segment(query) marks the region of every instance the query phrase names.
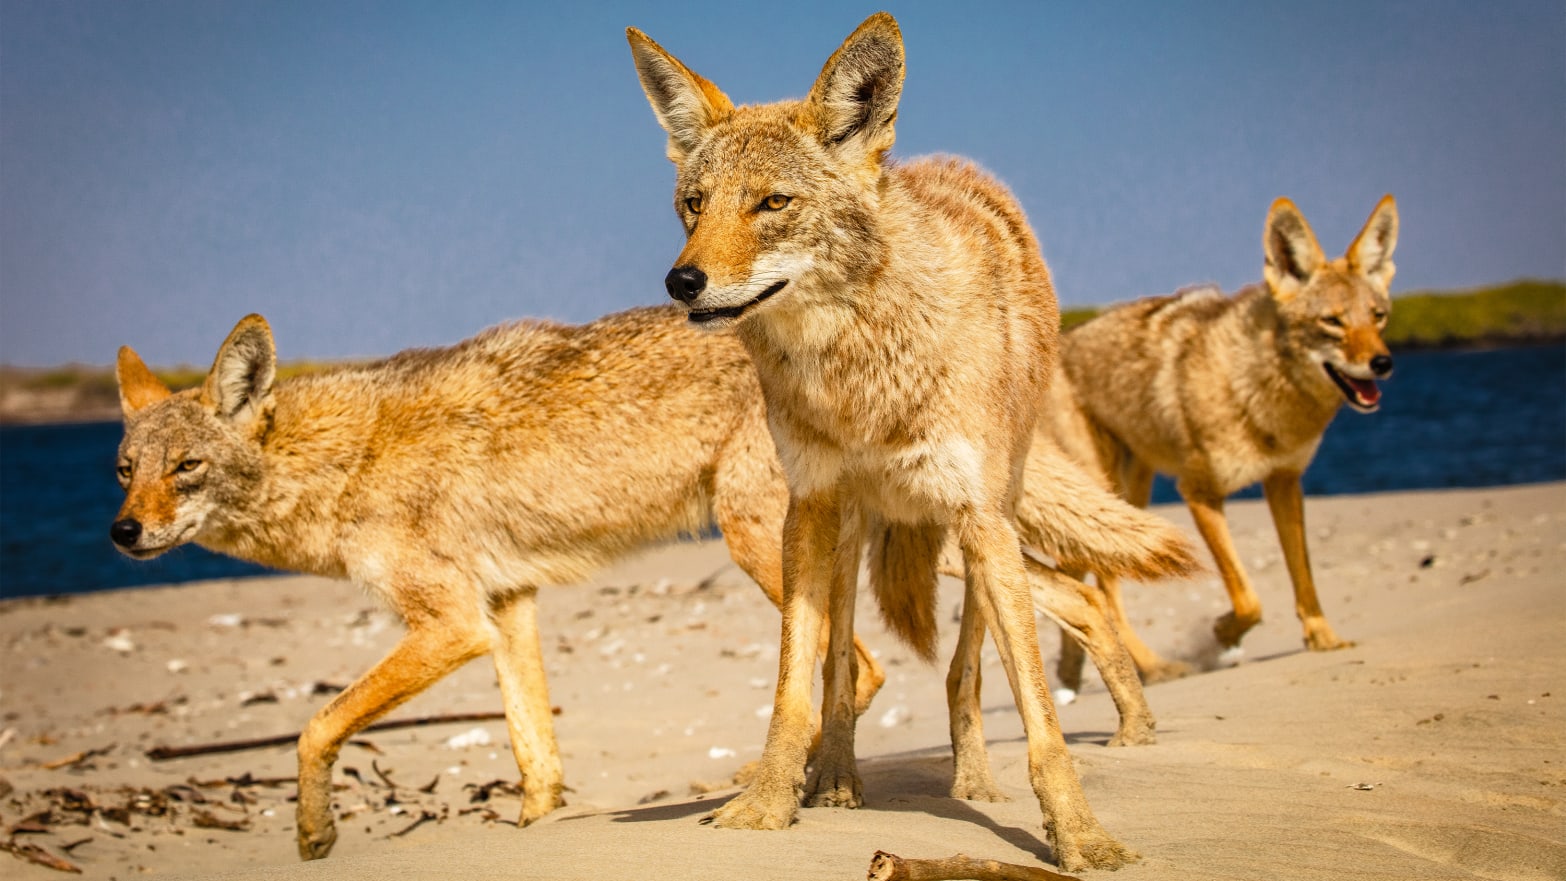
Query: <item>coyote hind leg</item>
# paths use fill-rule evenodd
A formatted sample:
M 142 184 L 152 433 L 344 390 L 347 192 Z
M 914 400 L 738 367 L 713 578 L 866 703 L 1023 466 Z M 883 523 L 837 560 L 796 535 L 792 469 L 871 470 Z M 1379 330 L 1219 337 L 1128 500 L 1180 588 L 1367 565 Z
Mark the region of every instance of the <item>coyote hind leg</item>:
M 1044 674 L 1016 529 L 998 510 L 977 505 L 962 512 L 954 526 L 962 550 L 969 584 L 968 594 L 977 600 L 1003 663 L 1027 735 L 1030 779 L 1044 818 L 1044 826 L 1058 864 L 1069 871 L 1086 868 L 1115 869 L 1137 858 L 1135 854 L 1104 830 L 1090 809 L 1063 738 Z

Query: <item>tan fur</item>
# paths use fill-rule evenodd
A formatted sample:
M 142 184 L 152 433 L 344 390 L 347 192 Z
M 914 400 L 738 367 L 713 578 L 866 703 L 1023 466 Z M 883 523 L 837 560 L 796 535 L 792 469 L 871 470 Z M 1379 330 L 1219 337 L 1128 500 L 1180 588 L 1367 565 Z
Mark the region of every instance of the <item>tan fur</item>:
M 938 570 L 937 565 L 943 546 L 944 530 L 933 524 L 908 524 L 893 523 L 882 525 L 871 544 L 869 559 L 869 580 L 886 622 L 890 629 L 909 644 L 923 660 L 934 662 L 936 630 L 934 603 Z
M 492 652 L 508 716 L 508 729 L 524 784 L 523 824 L 559 805 L 562 783 L 536 624 L 536 587 L 579 580 L 626 551 L 717 523 L 734 559 L 777 604 L 782 602 L 781 532 L 788 496 L 748 357 L 734 339 L 692 331 L 677 309 L 636 309 L 577 328 L 535 321 L 496 328 L 451 348 L 408 352 L 376 364 L 273 383 L 273 343 L 263 318 L 248 316 L 229 334 L 203 387 L 171 395 L 129 347 L 120 351 L 118 369 L 126 426 L 118 468 L 127 496 L 116 523 L 132 520 L 140 530 L 123 552 L 144 559 L 185 542 L 284 569 L 355 579 L 403 616 L 409 631 L 395 651 L 318 713 L 300 740 L 299 845 L 306 858 L 325 856 L 334 840 L 327 789 L 337 749 L 355 732 L 475 656 Z M 1072 590 L 1044 585 L 1038 602 L 1086 633 L 1097 625 L 1092 613 L 1072 608 Z M 863 711 L 884 675 L 861 645 L 851 705 Z M 1131 743 L 1151 726 L 1139 690 L 1125 709 L 1119 738 Z M 1075 523 L 1041 506 L 1068 544 L 1093 538 L 1070 535 Z M 1136 565 L 1155 565 L 1165 553 L 1151 540 Z M 1113 678 L 1113 657 L 1094 655 Z M 1056 535 L 1035 529 L 1048 547 Z
M 1057 861 L 1067 867 L 1117 867 L 1134 856 L 1102 829 L 1087 804 L 1057 724 L 1040 661 L 1014 513 L 1025 460 L 1054 361 L 1059 316 L 1050 278 L 1023 212 L 1003 186 L 965 161 L 941 157 L 900 164 L 886 161 L 903 77 L 903 48 L 896 22 L 883 12 L 868 19 L 832 55 L 806 99 L 740 108 L 641 33 L 627 32 L 638 70 L 677 167 L 675 202 L 689 237 L 666 283 L 698 324 L 734 326 L 755 364 L 791 495 L 784 533 L 785 596 L 779 683 L 761 770 L 747 791 L 713 813 L 718 826 L 779 829 L 793 821 L 804 791 L 812 805 L 856 806 L 860 799 L 844 676 L 826 676 L 822 739 L 811 780 L 805 779 L 815 635 L 830 612 L 829 663 L 851 663 L 847 647 L 855 579 L 843 577 L 843 559 L 858 559 L 859 539 L 881 522 L 903 531 L 890 546 L 917 551 L 907 563 L 881 554 L 878 594 L 888 619 L 928 627 L 918 609 L 928 595 L 936 538 L 950 533 L 963 553 L 967 586 L 961 646 L 949 680 L 959 773 L 983 746 L 975 700 L 978 635 L 992 631 L 1028 733 L 1031 779 Z
M 1172 475 L 1215 559 L 1234 606 L 1214 627 L 1220 644 L 1231 649 L 1260 618 L 1260 606 L 1238 560 L 1222 514 L 1224 497 L 1247 485 L 1262 482 L 1283 547 L 1308 648 L 1316 651 L 1352 645 L 1336 637 L 1320 609 L 1308 565 L 1299 477 L 1311 460 L 1330 420 L 1345 400 L 1359 410 L 1373 410 L 1380 397 L 1373 380 L 1390 374 L 1391 358 L 1381 335 L 1391 304 L 1388 292 L 1398 225 L 1395 201 L 1384 196 L 1342 259 L 1326 260 L 1309 225 L 1291 202 L 1280 198 L 1271 208 L 1264 233 L 1265 283 L 1226 298 L 1211 288 L 1114 307 L 1065 336 L 1061 374 L 1050 393 L 1048 429 L 1067 452 L 1091 467 L 1135 504 L 1146 505 L 1154 471 Z M 1131 631 L 1111 579 L 1106 579 L 1118 624 L 1144 675 L 1157 675 L 1167 668 Z
M 203 388 L 169 395 L 128 348 L 119 357 L 127 424 L 119 469 L 128 494 L 119 520 L 139 523 L 139 537 L 122 551 L 144 559 L 185 541 L 278 568 L 353 579 L 378 595 L 405 620 L 409 632 L 393 653 L 319 712 L 300 739 L 299 845 L 305 858 L 325 856 L 335 839 L 329 809 L 330 768 L 343 740 L 471 658 L 493 652 L 525 794 L 521 821 L 531 822 L 561 803 L 562 782 L 537 634 L 534 595 L 539 585 L 576 582 L 626 552 L 718 523 L 737 563 L 780 603 L 782 583 L 779 537 L 787 496 L 747 357 L 735 341 L 691 331 L 676 309 L 647 309 L 620 314 L 580 328 L 533 322 L 496 328 L 449 349 L 411 351 L 377 364 L 295 379 L 272 387 L 272 340 L 260 316 L 244 319 L 225 343 Z M 861 650 L 857 707 L 862 710 L 883 677 L 872 658 Z

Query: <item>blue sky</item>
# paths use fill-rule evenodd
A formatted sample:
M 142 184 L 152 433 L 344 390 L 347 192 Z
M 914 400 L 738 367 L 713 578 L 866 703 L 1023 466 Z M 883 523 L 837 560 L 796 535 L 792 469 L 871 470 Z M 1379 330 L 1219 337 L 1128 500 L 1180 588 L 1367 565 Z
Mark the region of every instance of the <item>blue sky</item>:
M 680 247 L 663 136 L 638 86 L 622 30 L 634 24 L 745 104 L 803 94 L 838 42 L 880 5 L 685 3 L 108 2 L 0 0 L 0 361 L 16 364 L 105 363 L 127 342 L 154 364 L 206 364 L 234 321 L 253 310 L 271 319 L 283 359 L 361 356 L 452 342 L 508 317 L 543 316 L 572 321 L 666 299 L 660 282 Z M 1231 289 L 1260 278 L 1261 225 L 1273 197 L 1293 197 L 1332 254 L 1341 253 L 1383 192 L 1397 195 L 1403 223 L 1394 291 L 1475 286 L 1525 276 L 1566 278 L 1566 11 L 1559 2 L 1358 2 L 887 3 L 903 28 L 909 61 L 895 155 L 947 152 L 973 157 L 1009 183 L 1028 210 L 1067 306 L 1129 299 L 1206 281 Z

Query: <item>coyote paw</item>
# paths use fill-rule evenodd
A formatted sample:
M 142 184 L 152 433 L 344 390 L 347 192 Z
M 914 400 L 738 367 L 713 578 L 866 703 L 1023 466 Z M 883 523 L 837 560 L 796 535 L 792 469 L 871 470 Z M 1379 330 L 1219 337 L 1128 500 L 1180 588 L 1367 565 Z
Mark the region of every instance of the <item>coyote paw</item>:
M 980 772 L 958 772 L 955 776 L 950 792 L 953 798 L 971 801 L 994 802 L 1006 802 L 1012 800 L 1000 790 L 994 781 L 987 766 Z
M 706 821 L 720 828 L 763 830 L 776 830 L 786 828 L 794 821 L 798 808 L 798 796 L 792 785 L 786 788 L 756 784 L 722 806 L 709 815 Z
M 297 845 L 300 858 L 307 861 L 325 858 L 330 853 L 337 839 L 337 832 L 334 824 L 329 818 L 323 826 L 318 827 L 312 823 L 300 822 L 297 834 Z
M 1112 837 L 1095 823 L 1092 827 L 1068 836 L 1058 832 L 1052 844 L 1057 864 L 1066 871 L 1078 871 L 1088 869 L 1116 870 L 1139 860 L 1140 856 Z
M 850 768 L 820 769 L 814 774 L 808 790 L 810 794 L 805 803 L 811 807 L 828 807 L 857 808 L 863 805 L 861 781 L 854 769 Z
M 1184 662 L 1160 660 L 1146 669 L 1138 669 L 1139 676 L 1144 684 L 1151 684 L 1178 679 L 1191 675 L 1194 671 L 1192 666 Z
M 563 805 L 564 799 L 560 792 L 560 787 L 554 787 L 553 791 L 536 798 L 524 798 L 518 823 L 519 827 L 525 827 L 540 819 Z M 526 795 L 533 795 L 530 791 Z
M 1354 641 L 1343 640 L 1337 637 L 1328 623 L 1323 619 L 1309 619 L 1304 622 L 1305 632 L 1304 640 L 1307 648 L 1312 651 L 1328 651 L 1349 648 L 1355 645 Z
M 1220 646 L 1227 648 L 1238 646 L 1243 636 L 1261 620 L 1259 613 L 1241 617 L 1231 611 L 1219 617 L 1214 625 L 1213 632 Z
M 1151 719 L 1123 721 L 1116 734 L 1109 740 L 1107 745 L 1111 747 L 1154 745 L 1157 741 L 1155 722 Z
M 1077 695 L 1076 689 L 1063 687 L 1053 690 L 1052 695 L 1056 707 L 1068 705 L 1076 701 Z

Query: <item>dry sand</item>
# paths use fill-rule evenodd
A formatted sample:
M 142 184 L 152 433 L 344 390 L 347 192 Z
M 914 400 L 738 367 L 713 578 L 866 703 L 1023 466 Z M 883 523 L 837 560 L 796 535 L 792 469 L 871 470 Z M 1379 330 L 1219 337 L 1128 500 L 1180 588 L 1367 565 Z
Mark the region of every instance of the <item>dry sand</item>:
M 296 863 L 290 783 L 238 785 L 227 780 L 290 777 L 294 759 L 290 746 L 152 763 L 145 749 L 295 732 L 326 699 L 312 690 L 349 681 L 394 644 L 400 627 L 353 586 L 314 578 L 272 578 L 0 603 L 0 818 L 6 841 L 68 858 L 89 878 L 229 878 L 861 879 L 877 848 L 916 858 L 966 854 L 1023 863 L 1048 860 L 1037 805 L 1027 787 L 1021 730 L 1000 668 L 987 649 L 984 713 L 997 778 L 1014 800 L 996 805 L 959 802 L 944 796 L 950 770 L 942 671 L 919 663 L 889 637 L 863 601 L 858 627 L 886 664 L 890 678 L 858 731 L 866 804 L 861 810 L 808 809 L 784 832 L 718 831 L 697 821 L 736 790 L 726 782 L 760 751 L 777 666 L 778 616 L 714 542 L 662 548 L 583 585 L 542 594 L 547 662 L 570 805 L 524 831 L 511 824 L 519 803 L 503 784 L 516 781 L 501 722 L 438 725 L 372 734 L 345 749 L 337 769 L 340 842 L 327 862 Z M 1358 648 L 1323 655 L 1302 652 L 1286 574 L 1262 503 L 1230 504 L 1235 538 L 1263 599 L 1268 620 L 1247 639 L 1247 662 L 1148 688 L 1160 726 L 1157 746 L 1108 749 L 1114 709 L 1097 681 L 1060 714 L 1090 801 L 1105 826 L 1144 856 L 1115 879 L 1537 879 L 1566 876 L 1566 484 L 1515 488 L 1310 499 L 1308 513 L 1315 568 L 1329 618 Z M 1154 649 L 1196 660 L 1211 656 L 1210 620 L 1227 606 L 1215 576 L 1128 590 L 1132 613 Z M 492 667 L 480 659 L 397 712 L 394 717 L 498 710 Z M 14 879 L 58 878 L 61 873 L 0 853 L 0 875 Z M 943 583 L 942 609 L 955 610 L 961 590 Z M 1058 636 L 1043 626 L 1044 653 L 1053 660 Z M 1189 528 L 1182 509 L 1163 511 Z

